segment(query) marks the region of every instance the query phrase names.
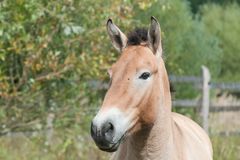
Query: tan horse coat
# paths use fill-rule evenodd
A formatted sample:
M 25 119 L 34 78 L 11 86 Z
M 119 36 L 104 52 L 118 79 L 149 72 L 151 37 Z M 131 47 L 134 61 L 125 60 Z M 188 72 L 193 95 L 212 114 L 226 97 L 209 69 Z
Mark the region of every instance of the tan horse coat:
M 179 114 L 171 112 L 171 97 L 168 77 L 162 57 L 162 50 L 160 34 L 160 26 L 155 18 L 151 17 L 151 24 L 146 37 L 142 39 L 144 43 L 132 44 L 127 40 L 132 38 L 126 37 L 114 23 L 109 19 L 107 23 L 107 27 L 109 35 L 115 48 L 122 53 L 120 57 L 109 71 L 111 79 L 111 84 L 104 99 L 101 109 L 92 121 L 91 134 L 99 148 L 106 151 L 116 151 L 112 156 L 111 160 L 212 160 L 212 147 L 208 136 L 200 126 L 188 118 Z M 138 38 L 140 34 L 134 38 Z
M 158 67 L 159 73 L 158 79 L 155 83 L 154 86 L 149 94 L 154 93 L 154 95 L 163 95 L 163 99 L 154 99 L 150 98 L 152 103 L 148 103 L 148 108 L 157 108 L 153 112 L 157 112 L 157 116 L 156 120 L 153 125 L 147 126 L 143 128 L 124 139 L 117 152 L 112 155 L 112 160 L 212 160 L 212 146 L 207 134 L 205 132 L 200 126 L 190 119 L 177 113 L 171 112 L 171 98 L 167 73 L 163 61 L 161 60 Z M 141 52 L 146 52 L 143 46 L 131 47 L 135 49 L 137 53 L 142 56 L 143 59 L 148 59 L 147 54 Z M 122 55 L 119 61 L 124 62 L 128 61 L 125 56 L 127 55 Z M 125 49 L 126 54 L 134 54 L 130 49 Z M 131 59 L 131 61 L 139 61 L 136 57 L 135 59 Z M 163 86 L 159 85 L 163 82 Z M 131 62 L 136 63 L 138 62 Z

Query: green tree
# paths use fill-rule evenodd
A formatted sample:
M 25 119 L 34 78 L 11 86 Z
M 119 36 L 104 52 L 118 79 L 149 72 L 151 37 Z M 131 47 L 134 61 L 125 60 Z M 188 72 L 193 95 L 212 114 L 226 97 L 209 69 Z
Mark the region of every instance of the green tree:
M 239 37 L 240 29 L 240 18 L 239 20 L 240 14 L 240 8 L 238 4 L 235 3 L 224 6 L 216 5 L 217 4 L 205 5 L 203 6 L 201 12 L 202 16 L 202 20 L 206 27 L 206 31 L 209 33 L 214 34 L 219 40 L 220 41 L 219 46 L 223 51 L 223 55 L 221 61 L 221 68 L 219 76 L 220 79 L 227 81 L 239 81 L 240 77 L 239 71 L 240 65 L 240 45 L 239 47 L 238 43 L 240 40 L 240 35 Z
M 240 0 L 188 0 L 190 3 L 192 12 L 196 14 L 196 12 L 197 14 L 202 5 L 207 4 L 211 4 L 213 3 L 218 4 L 222 6 L 229 4 L 236 3 L 240 4 Z

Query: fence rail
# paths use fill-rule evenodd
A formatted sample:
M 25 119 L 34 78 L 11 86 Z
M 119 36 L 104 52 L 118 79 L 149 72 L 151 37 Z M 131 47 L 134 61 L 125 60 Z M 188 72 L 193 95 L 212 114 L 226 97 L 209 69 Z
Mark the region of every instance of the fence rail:
M 211 88 L 213 88 L 223 90 L 238 91 L 240 91 L 240 83 L 218 83 L 214 82 L 210 84 Z
M 240 105 L 232 106 L 224 106 L 226 105 L 221 106 L 217 105 L 219 106 L 211 106 L 210 108 L 210 112 L 223 112 L 236 111 L 240 111 Z
M 176 83 L 200 83 L 202 82 L 202 78 L 194 76 L 183 76 L 169 75 L 169 78 L 171 82 Z
M 179 99 L 177 100 L 173 100 L 173 103 L 172 103 L 174 107 L 184 107 L 189 108 L 196 107 L 201 105 L 200 102 L 201 101 L 195 100 L 187 100 Z

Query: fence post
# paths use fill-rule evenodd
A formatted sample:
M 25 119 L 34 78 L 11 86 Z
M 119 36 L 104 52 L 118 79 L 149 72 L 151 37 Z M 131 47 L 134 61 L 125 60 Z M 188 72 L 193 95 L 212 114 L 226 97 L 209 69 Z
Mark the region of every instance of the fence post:
M 47 117 L 46 124 L 46 130 L 47 128 L 46 133 L 46 143 L 47 145 L 51 145 L 52 141 L 53 133 L 53 122 L 55 115 L 53 113 L 49 113 Z
M 204 130 L 208 133 L 209 133 L 208 126 L 209 128 L 208 121 L 209 113 L 210 99 L 209 94 L 210 90 L 210 86 L 209 85 L 211 77 L 210 78 L 210 73 L 207 67 L 203 66 L 201 67 L 202 69 L 202 103 L 201 110 L 202 122 L 202 126 Z

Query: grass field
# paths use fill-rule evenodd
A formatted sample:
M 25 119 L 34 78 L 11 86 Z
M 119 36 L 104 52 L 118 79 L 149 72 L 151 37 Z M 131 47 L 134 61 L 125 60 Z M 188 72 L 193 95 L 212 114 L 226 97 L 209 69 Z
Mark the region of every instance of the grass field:
M 214 156 L 214 160 L 240 160 L 240 136 L 231 136 L 227 137 L 223 136 L 212 136 L 211 139 L 213 144 Z
M 87 136 L 84 138 L 75 136 L 75 138 L 62 134 L 58 134 L 60 135 L 55 135 L 51 145 L 45 142 L 45 137 L 41 136 L 31 137 L 33 138 L 28 138 L 22 135 L 13 138 L 5 136 L 0 138 L 0 160 L 102 160 L 107 159 L 110 155 L 98 150 L 92 140 Z M 233 136 L 229 137 L 221 136 L 212 136 L 211 139 L 213 144 L 214 152 L 214 160 L 240 160 L 240 136 Z

